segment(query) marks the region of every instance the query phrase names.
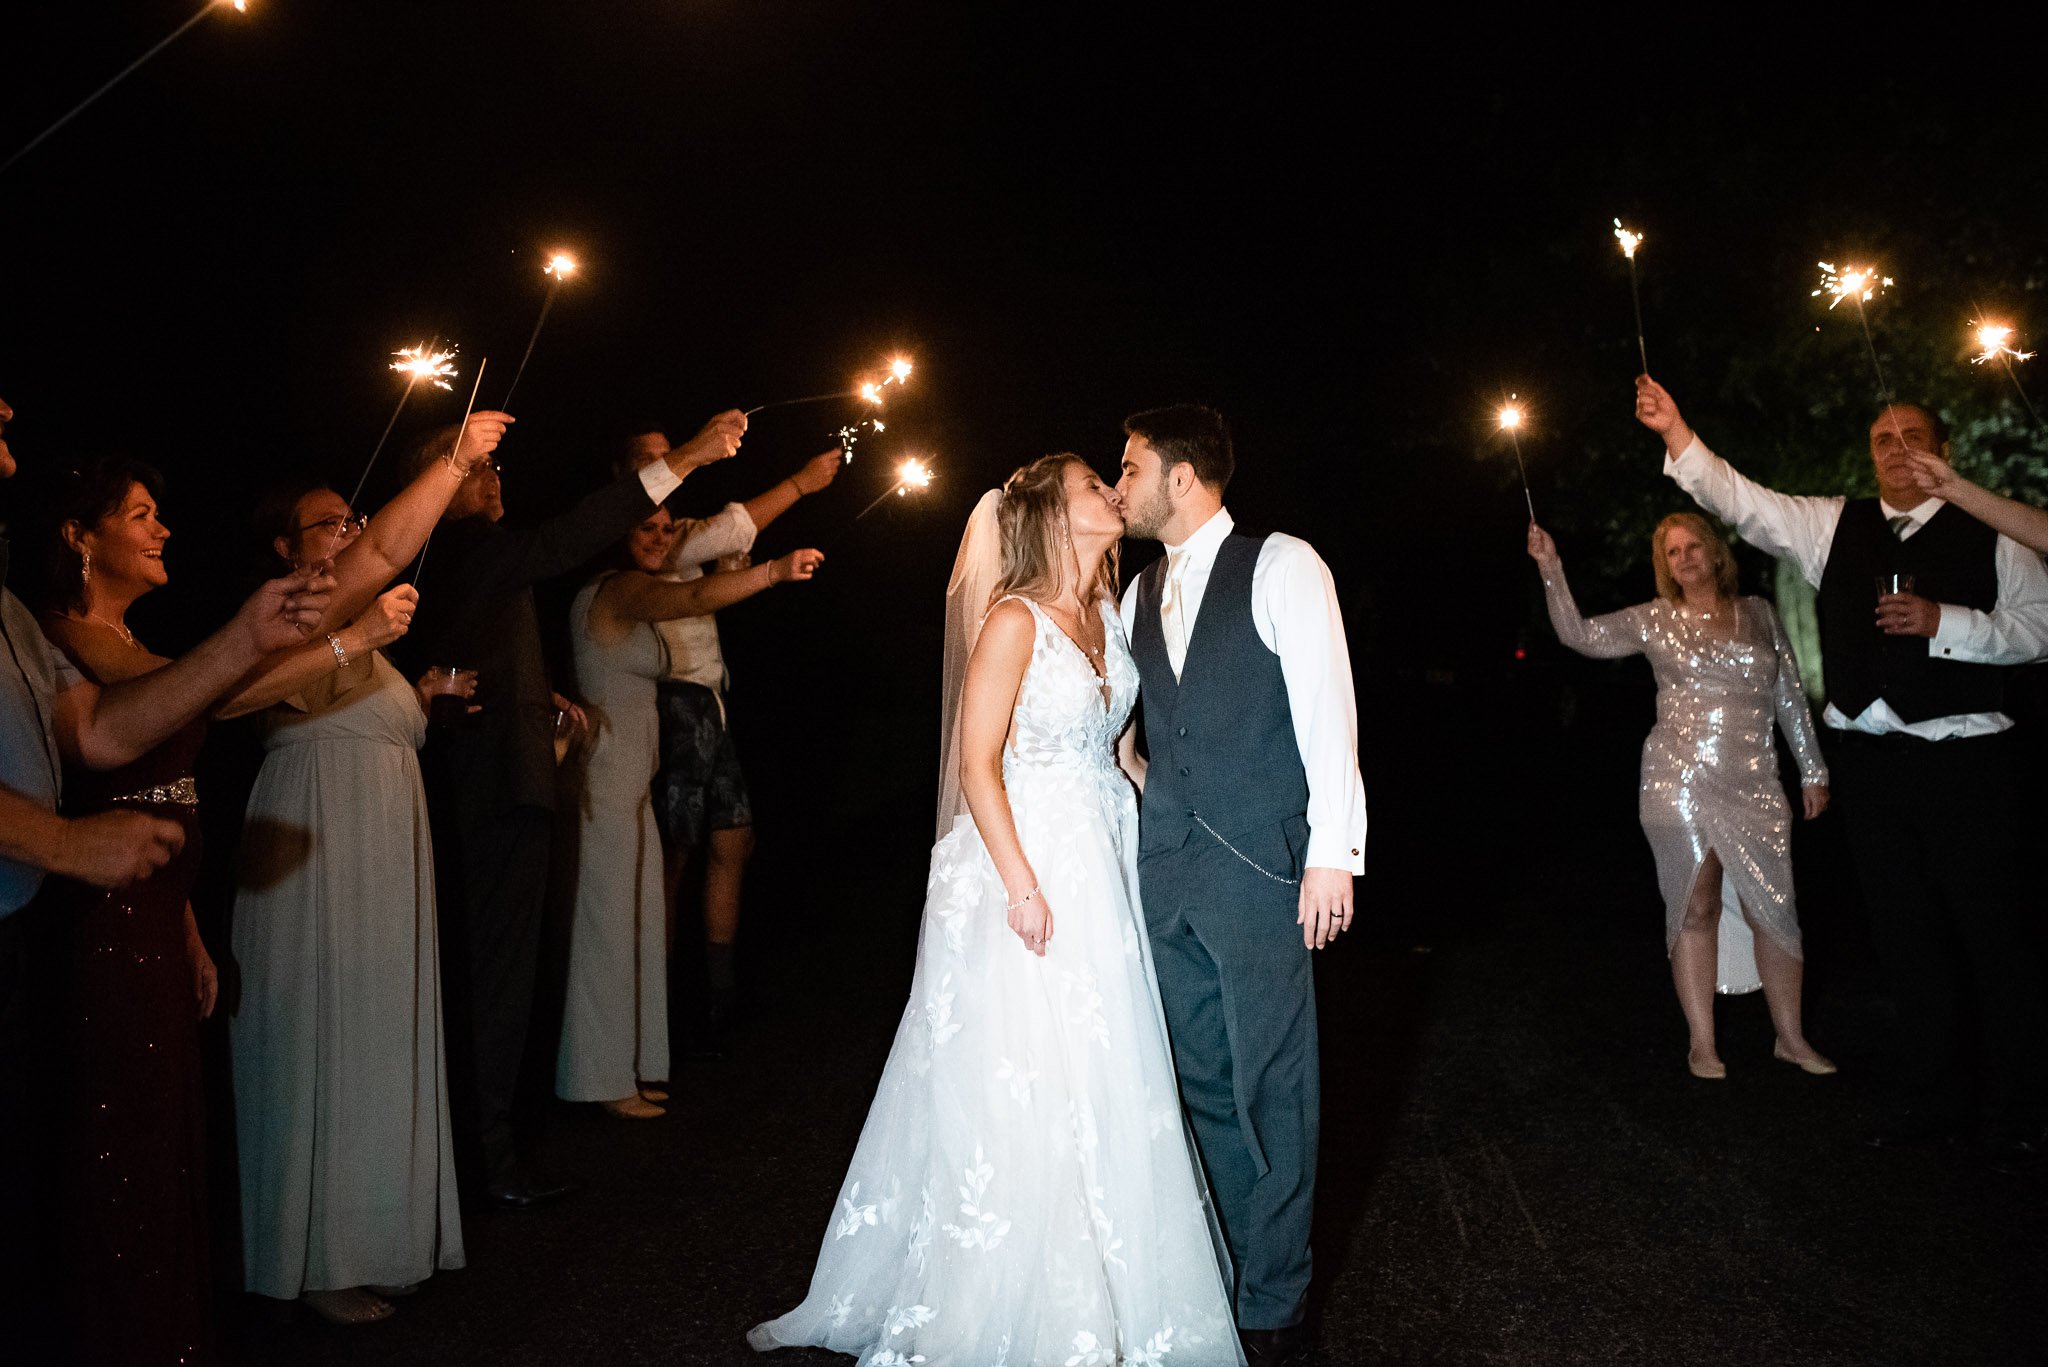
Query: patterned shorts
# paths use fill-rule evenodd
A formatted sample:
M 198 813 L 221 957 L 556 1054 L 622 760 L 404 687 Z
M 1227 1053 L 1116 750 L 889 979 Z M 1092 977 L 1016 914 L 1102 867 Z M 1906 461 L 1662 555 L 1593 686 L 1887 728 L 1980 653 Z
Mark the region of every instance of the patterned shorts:
M 667 681 L 658 684 L 660 764 L 652 788 L 656 819 L 665 840 L 674 846 L 693 849 L 702 846 L 714 831 L 752 826 L 753 822 L 750 799 L 738 758 L 714 691 L 697 684 Z

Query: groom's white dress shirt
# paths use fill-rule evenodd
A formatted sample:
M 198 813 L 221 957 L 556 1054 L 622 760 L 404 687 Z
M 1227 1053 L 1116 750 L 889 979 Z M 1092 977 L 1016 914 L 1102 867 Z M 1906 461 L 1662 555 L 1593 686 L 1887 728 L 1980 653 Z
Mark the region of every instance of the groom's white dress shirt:
M 1819 586 L 1846 501 L 1843 497 L 1790 496 L 1771 490 L 1740 474 L 1696 437 L 1676 458 L 1666 455 L 1664 470 L 1697 502 L 1733 525 L 1745 540 L 1778 558 L 1790 560 L 1813 587 Z M 2000 534 L 1994 551 L 1998 587 L 1995 607 L 1988 613 L 1957 604 L 1939 604 L 1939 626 L 1928 644 L 1929 654 L 1966 663 L 2016 665 L 2048 657 L 2048 569 L 2039 555 Z M 1961 739 L 1997 733 L 2013 725 L 2007 714 L 1997 712 L 1951 715 L 1908 724 L 1881 697 L 1853 719 L 1829 703 L 1822 718 L 1830 728 L 1874 734 L 1901 733 L 1927 740 Z M 1930 497 L 1913 509 L 1897 509 L 1880 499 L 1881 513 L 1904 541 L 1919 531 L 1946 503 Z M 1903 515 L 1909 524 L 1893 522 Z
M 1252 585 L 1252 619 L 1262 643 L 1279 657 L 1297 744 L 1309 788 L 1307 866 L 1341 869 L 1362 875 L 1367 819 L 1366 797 L 1358 765 L 1356 703 L 1341 612 L 1330 572 L 1311 546 L 1298 538 L 1275 533 L 1265 539 L 1255 564 Z M 1236 524 L 1227 509 L 1221 509 L 1180 545 L 1165 547 L 1179 587 L 1175 596 L 1169 584 L 1162 599 L 1163 612 L 1179 602 L 1179 641 L 1169 621 L 1162 623 L 1177 672 L 1191 640 L 1218 549 Z M 1138 594 L 1135 579 L 1122 598 L 1121 617 L 1127 640 L 1132 636 Z

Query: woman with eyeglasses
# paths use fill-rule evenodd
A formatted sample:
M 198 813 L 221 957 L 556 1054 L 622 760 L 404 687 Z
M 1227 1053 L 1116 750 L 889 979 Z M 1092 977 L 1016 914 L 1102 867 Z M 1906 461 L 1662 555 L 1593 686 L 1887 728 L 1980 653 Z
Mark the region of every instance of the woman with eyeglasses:
M 327 640 L 334 664 L 325 676 L 263 711 L 259 722 L 266 754 L 250 795 L 238 857 L 232 943 L 243 984 L 232 1027 L 246 1289 L 273 1298 L 297 1299 L 331 1323 L 379 1321 L 435 1270 L 464 1266 L 445 1077 L 433 859 L 417 751 L 427 735 L 427 709 L 437 693 L 473 694 L 474 676 L 452 681 L 441 670 L 409 683 L 381 652 L 409 629 L 418 594 L 401 583 Z M 257 524 L 270 558 L 301 567 L 336 556 L 369 532 L 372 523 L 330 488 L 303 485 L 274 492 L 259 508 Z M 490 456 L 468 441 L 448 466 L 458 476 Z

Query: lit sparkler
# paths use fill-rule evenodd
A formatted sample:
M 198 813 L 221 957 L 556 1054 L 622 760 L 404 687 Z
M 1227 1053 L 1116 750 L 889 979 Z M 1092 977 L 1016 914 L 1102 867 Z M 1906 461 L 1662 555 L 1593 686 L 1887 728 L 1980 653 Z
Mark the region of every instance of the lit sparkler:
M 445 391 L 452 390 L 448 380 L 457 374 L 452 361 L 459 347 L 451 346 L 446 352 L 435 349 L 439 340 L 433 344 L 420 344 L 393 352 L 395 359 L 390 365 L 389 369 L 408 375 L 407 393 L 421 379 Z
M 1819 287 L 1812 291 L 1812 297 L 1828 297 L 1830 311 L 1846 299 L 1853 299 L 1860 305 L 1873 299 L 1876 295 L 1894 284 L 1893 279 L 1879 274 L 1874 268 L 1853 266 L 1839 270 L 1830 262 L 1818 262 L 1822 274 Z
M 559 251 L 551 254 L 542 272 L 551 280 L 544 294 L 537 319 L 519 365 L 500 405 L 501 409 L 508 410 L 512 397 L 518 386 L 562 283 L 578 269 L 578 263 L 569 255 Z
M 230 6 L 238 12 L 246 13 L 247 0 L 207 0 L 204 4 L 185 21 L 19 149 L 0 164 L 0 174 L 4 172 L 126 78 L 198 24 L 217 7 Z
M 892 496 L 907 496 L 912 490 L 920 491 L 928 489 L 935 475 L 925 461 L 913 457 L 905 460 L 897 467 L 898 480 L 851 520 L 855 524 Z
M 1647 354 L 1635 257 L 1636 252 L 1644 239 L 1642 235 L 1624 227 L 1619 219 L 1614 218 L 1614 234 L 1620 245 L 1628 264 L 1642 372 L 1648 374 Z
M 1497 418 L 1499 428 L 1508 434 L 1515 457 L 1531 522 L 1536 521 L 1525 465 L 1519 443 L 1518 433 L 1525 421 L 1525 412 L 1514 395 L 1510 395 L 1510 401 L 1498 409 Z
M 1873 266 L 1855 266 L 1838 270 L 1831 262 L 1818 262 L 1821 273 L 1820 286 L 1810 293 L 1813 298 L 1827 297 L 1830 312 L 1845 300 L 1854 301 L 1877 384 L 1879 401 L 1888 406 L 1893 402 L 1893 396 L 1882 367 L 1867 316 L 1866 304 L 1895 283 L 1891 277 L 1881 275 Z
M 357 512 L 357 505 L 368 478 L 414 388 L 423 380 L 443 390 L 450 390 L 448 379 L 456 375 L 453 359 L 459 348 L 452 343 L 446 351 L 439 350 L 439 338 L 430 343 L 417 344 L 391 353 L 394 358 L 388 369 L 407 375 L 406 384 L 387 424 L 376 443 L 348 503 L 351 514 Z M 342 531 L 338 526 L 328 552 L 330 559 Z
M 2043 426 L 2042 419 L 2025 388 L 2018 379 L 2015 363 L 2031 359 L 2036 353 L 2022 351 L 2013 345 L 2018 334 L 2008 325 L 1979 321 L 1974 336 L 1980 352 L 1971 358 L 1973 364 L 1985 364 L 1995 361 L 2000 362 L 2037 427 Z
M 869 418 L 841 427 L 835 435 L 841 447 L 842 464 L 850 465 L 854 456 L 854 448 L 863 429 L 878 433 L 886 432 L 886 424 L 878 418 Z
M 882 379 L 859 382 L 854 388 L 771 402 L 745 410 L 745 416 L 750 417 L 768 410 L 853 398 L 858 398 L 878 406 L 886 402 L 884 391 L 889 385 L 904 385 L 915 367 L 908 359 L 897 357 L 888 363 L 886 376 Z

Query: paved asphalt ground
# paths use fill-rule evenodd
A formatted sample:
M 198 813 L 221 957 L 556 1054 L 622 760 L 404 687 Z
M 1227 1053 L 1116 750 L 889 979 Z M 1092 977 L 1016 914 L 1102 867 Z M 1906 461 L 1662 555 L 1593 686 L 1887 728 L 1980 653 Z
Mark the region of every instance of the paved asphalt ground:
M 1809 1033 L 1842 1073 L 1814 1079 L 1770 1058 L 1771 1033 L 1760 997 L 1722 1002 L 1725 1083 L 1686 1075 L 1682 1022 L 1671 999 L 1648 857 L 1632 824 L 1632 792 L 1603 792 L 1596 802 L 1559 801 L 1531 839 L 1481 839 L 1491 822 L 1466 813 L 1472 848 L 1438 851 L 1419 832 L 1446 829 L 1452 810 L 1384 804 L 1373 839 L 1390 851 L 1368 882 L 1369 929 L 1319 963 L 1326 1107 L 1317 1231 L 1317 1318 L 1322 1363 L 2013 1364 L 2048 1362 L 2048 1173 L 2010 1178 L 1857 1147 L 1858 1128 L 1882 1113 L 1887 1017 L 1826 824 L 1799 851 L 1810 964 Z M 437 1276 L 388 1323 L 343 1331 L 242 1298 L 230 1309 L 247 1362 L 266 1364 L 748 1364 L 745 1328 L 798 1300 L 905 996 L 922 881 L 916 810 L 883 807 L 848 818 L 836 858 L 798 860 L 786 839 L 765 838 L 750 913 L 751 1020 L 729 1058 L 679 1063 L 671 1114 L 656 1123 L 614 1122 L 590 1106 L 545 1108 L 548 1161 L 587 1184 L 581 1195 L 545 1210 L 469 1217 L 469 1268 Z M 849 1360 L 791 1351 L 773 1361 L 792 1367 Z

